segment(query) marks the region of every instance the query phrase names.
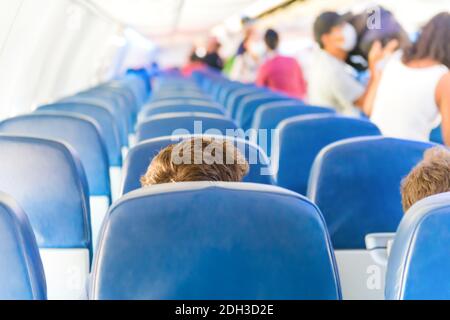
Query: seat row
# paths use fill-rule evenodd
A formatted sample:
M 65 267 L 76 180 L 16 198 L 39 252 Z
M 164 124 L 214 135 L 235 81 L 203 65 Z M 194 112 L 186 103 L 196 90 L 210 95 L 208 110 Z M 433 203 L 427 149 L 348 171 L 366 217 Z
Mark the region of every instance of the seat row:
M 244 184 L 199 182 L 175 185 L 163 185 L 133 192 L 122 199 L 110 210 L 102 234 L 102 241 L 94 264 L 90 287 L 90 298 L 97 299 L 326 299 L 335 300 L 343 298 L 335 256 L 325 223 L 317 206 L 302 196 L 273 186 Z M 443 194 L 422 201 L 415 206 L 401 225 L 392 250 L 387 279 L 387 299 L 448 299 L 448 282 L 444 281 L 450 262 L 446 254 L 449 237 L 447 232 L 450 225 L 450 194 Z M 2 282 L 0 293 L 3 299 L 46 299 L 44 274 L 35 239 L 24 212 L 8 197 L 0 193 L 0 229 L 2 233 L 1 253 L 4 260 L 0 274 Z
M 2 164 L 0 174 L 3 184 L 0 188 L 14 197 L 19 206 L 5 195 L 5 211 L 10 216 L 22 207 L 29 217 L 41 257 L 28 253 L 36 266 L 34 281 L 39 284 L 39 260 L 43 262 L 49 298 L 83 298 L 87 278 L 91 270 L 90 297 L 96 299 L 187 299 L 238 298 L 335 299 L 351 297 L 354 288 L 367 282 L 365 278 L 355 280 L 348 275 L 367 274 L 370 252 L 363 252 L 366 233 L 396 230 L 402 216 L 398 190 L 399 182 L 431 145 L 380 137 L 377 129 L 367 121 L 339 117 L 326 110 L 319 115 L 294 117 L 282 121 L 280 127 L 286 132 L 276 144 L 281 150 L 284 143 L 287 153 L 275 152 L 279 157 L 278 168 L 269 162 L 263 148 L 243 137 L 229 137 L 243 152 L 251 163 L 251 169 L 246 181 L 251 184 L 201 183 L 165 185 L 139 190 L 139 178 L 146 170 L 150 160 L 162 148 L 195 133 L 196 119 L 206 129 L 217 129 L 207 134 L 223 135 L 226 129 L 240 130 L 239 125 L 230 118 L 230 113 L 211 97 L 225 95 L 200 79 L 201 90 L 194 81 L 169 76 L 156 79 L 149 103 L 144 103 L 149 91 L 144 91 L 132 114 L 130 124 L 138 120 L 136 134 L 139 144 L 130 149 L 123 170 L 122 193 L 126 195 L 110 209 L 103 226 L 96 258 L 93 264 L 93 222 L 90 178 L 85 166 L 91 158 L 84 160 L 78 154 L 95 134 L 80 141 L 72 141 L 60 132 L 70 131 L 72 127 L 52 124 L 61 135 L 34 137 L 0 136 Z M 270 185 L 278 183 L 283 161 L 290 156 L 304 162 L 300 167 L 296 161 L 289 166 L 291 180 L 306 180 L 303 193 L 310 198 Z M 220 110 L 222 114 L 211 112 L 190 112 L 179 115 L 178 110 L 168 110 L 175 106 L 181 107 L 188 108 L 198 103 L 200 107 Z M 45 285 L 30 285 L 26 297 L 43 298 Z M 116 95 L 114 111 L 124 100 L 127 107 L 134 100 Z M 96 132 L 106 155 L 108 150 L 97 121 Z M 311 108 L 291 101 L 293 109 Z M 131 87 L 144 87 L 145 81 L 139 80 Z M 165 111 L 148 115 L 149 110 L 158 108 Z M 72 130 L 88 131 L 86 124 Z M 43 118 L 49 117 L 49 111 L 41 110 Z M 394 294 L 387 297 L 402 298 L 407 296 Z M 299 147 L 305 148 L 297 155 L 293 154 Z M 364 257 L 365 264 L 355 264 Z M 399 274 L 403 262 L 397 266 Z M 17 273 L 19 278 L 27 273 Z M 62 143 L 47 138 L 59 139 Z
M 70 97 L 65 98 L 51 105 L 42 106 L 32 113 L 8 119 L 0 123 L 0 143 L 2 151 L 0 155 L 0 191 L 12 197 L 27 214 L 34 232 L 45 272 L 48 291 L 47 297 L 51 299 L 76 299 L 86 297 L 85 283 L 91 267 L 92 257 L 99 231 L 114 194 L 118 196 L 120 185 L 120 175 L 122 164 L 122 150 L 128 149 L 133 126 L 129 126 L 148 97 L 148 79 L 132 74 Z

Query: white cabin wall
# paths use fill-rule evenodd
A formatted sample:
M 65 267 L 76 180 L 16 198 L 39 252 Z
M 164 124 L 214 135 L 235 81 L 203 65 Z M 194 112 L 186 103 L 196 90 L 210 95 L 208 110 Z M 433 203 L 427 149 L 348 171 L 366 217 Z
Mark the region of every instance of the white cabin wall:
M 133 63 L 132 59 L 124 66 L 124 61 L 127 57 L 126 49 L 130 46 L 124 34 L 124 29 L 119 23 L 105 17 L 88 6 L 84 0 L 9 0 L 0 2 L 0 71 L 0 119 L 31 111 L 38 106 L 77 92 L 114 77 Z

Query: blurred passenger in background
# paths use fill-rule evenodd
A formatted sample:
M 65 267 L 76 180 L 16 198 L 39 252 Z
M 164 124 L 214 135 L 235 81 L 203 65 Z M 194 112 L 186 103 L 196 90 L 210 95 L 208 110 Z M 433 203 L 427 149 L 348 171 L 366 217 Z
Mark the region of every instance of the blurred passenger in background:
M 224 65 L 223 61 L 219 53 L 219 51 L 221 47 L 221 45 L 217 38 L 213 37 L 211 37 L 208 41 L 207 48 L 207 52 L 204 58 L 203 57 L 203 62 L 208 66 L 212 68 L 220 71 L 223 69 Z
M 323 12 L 316 20 L 314 24 L 314 38 L 321 48 L 315 54 L 312 63 L 311 69 L 312 71 L 309 80 L 309 101 L 311 104 L 328 106 L 335 108 L 338 112 L 346 115 L 355 116 L 359 115 L 364 108 L 366 100 L 374 86 L 379 75 L 377 68 L 378 63 L 397 48 L 398 44 L 396 40 L 389 42 L 384 49 L 379 41 L 375 42 L 368 58 L 368 62 L 370 73 L 370 78 L 366 86 L 356 80 L 356 70 L 346 63 L 349 53 L 357 46 L 357 34 L 355 29 L 351 24 L 347 22 L 348 16 L 342 16 L 335 12 Z
M 258 43 L 256 39 L 256 32 L 252 29 L 247 29 L 246 32 L 245 38 L 241 45 L 235 58 L 229 75 L 231 80 L 239 81 L 245 83 L 253 83 L 255 82 L 261 58 L 261 53 L 258 47 Z
M 279 36 L 277 32 L 271 29 L 266 31 L 264 38 L 267 49 L 266 60 L 259 69 L 256 82 L 257 85 L 267 87 L 271 89 L 302 100 L 306 99 L 307 85 L 301 68 L 297 61 L 291 57 L 282 56 L 278 51 L 279 41 Z
M 380 41 L 383 46 L 385 46 L 392 40 L 397 40 L 400 48 L 404 49 L 411 44 L 409 37 L 407 33 L 398 21 L 392 12 L 382 7 L 376 6 L 377 7 L 370 8 L 360 13 L 350 17 L 348 21 L 356 30 L 358 39 L 356 47 L 349 54 L 349 56 L 346 62 L 359 71 L 366 71 L 368 68 L 368 59 L 371 48 L 375 42 Z
M 367 113 L 371 114 L 371 119 L 380 129 L 384 135 L 393 137 L 423 141 L 429 141 L 431 131 L 442 122 L 443 141 L 450 146 L 450 13 L 444 12 L 432 18 L 423 29 L 418 40 L 403 53 L 399 52 L 388 61 L 381 76 L 377 89 L 373 95 L 373 103 L 367 104 Z
M 187 77 L 191 76 L 193 72 L 202 70 L 206 67 L 202 60 L 198 55 L 197 55 L 195 47 L 191 53 L 189 57 L 189 60 L 182 70 L 182 74 Z

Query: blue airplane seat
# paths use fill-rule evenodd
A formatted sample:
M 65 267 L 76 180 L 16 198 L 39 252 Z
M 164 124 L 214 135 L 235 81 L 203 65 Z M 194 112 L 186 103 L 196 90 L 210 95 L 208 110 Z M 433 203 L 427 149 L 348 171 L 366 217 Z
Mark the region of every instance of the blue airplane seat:
M 83 103 L 57 103 L 55 104 L 47 105 L 39 107 L 36 111 L 39 112 L 65 112 L 77 115 L 83 115 L 94 119 L 99 127 L 101 135 L 106 144 L 108 153 L 110 166 L 122 166 L 122 157 L 120 135 L 119 129 L 110 111 L 100 106 Z
M 306 195 L 311 168 L 315 158 L 323 148 L 332 143 L 343 139 L 361 136 L 367 136 L 380 135 L 379 129 L 369 121 L 335 115 L 322 114 L 324 115 L 314 115 L 293 117 L 282 121 L 277 128 L 279 131 L 279 137 L 278 141 L 274 143 L 272 157 L 274 166 L 274 170 L 277 174 L 276 181 L 279 186 L 292 190 L 301 194 Z
M 59 140 L 68 144 L 74 149 L 81 160 L 89 183 L 89 191 L 91 196 L 110 196 L 109 163 L 105 143 L 100 135 L 98 126 L 88 118 L 81 116 L 77 116 L 54 112 L 56 113 L 35 113 L 16 117 L 8 119 L 0 123 L 0 133 L 15 135 L 32 136 L 46 139 Z
M 224 116 L 224 111 L 221 109 L 215 106 L 191 105 L 175 105 L 173 106 L 167 106 L 152 108 L 145 110 L 140 114 L 140 118 L 145 119 L 152 116 L 156 116 L 161 114 L 172 113 L 190 112 L 203 113 L 209 113 Z
M 35 235 L 46 274 L 48 299 L 82 299 L 86 297 L 85 287 L 90 268 L 90 263 L 92 256 L 92 241 L 90 211 L 90 207 L 87 182 L 82 165 L 71 147 L 56 141 L 36 138 L 5 135 L 0 135 L 0 190 L 12 196 L 26 213 L 29 219 Z
M 4 193 L 0 192 L 0 281 L 0 300 L 45 300 L 47 297 L 45 276 L 36 241 L 35 236 L 29 223 L 28 218 L 24 212 L 12 198 Z
M 58 103 L 69 103 L 86 104 L 93 105 L 105 108 L 113 114 L 116 123 L 119 128 L 120 132 L 120 138 L 122 146 L 127 147 L 129 143 L 128 136 L 129 131 L 128 124 L 126 117 L 123 111 L 118 108 L 115 108 L 110 102 L 109 104 L 107 100 L 96 97 L 84 96 L 74 95 L 76 96 L 67 97 L 57 102 Z
M 249 130 L 252 126 L 253 118 L 256 111 L 261 107 L 269 103 L 280 101 L 295 101 L 301 104 L 301 100 L 295 100 L 286 96 L 281 95 L 270 92 L 271 93 L 265 93 L 252 95 L 247 97 L 242 100 L 237 109 L 234 115 L 237 122 L 244 130 Z
M 226 299 L 239 300 L 314 299 L 335 300 L 341 298 L 339 282 L 333 251 L 324 222 L 318 208 L 304 197 L 278 187 L 255 184 L 197 182 L 154 186 L 128 194 L 112 207 L 103 231 L 93 273 L 91 287 L 91 298 L 99 300 L 138 300 L 157 299 L 180 300 Z
M 401 201 L 400 187 L 402 179 L 407 176 L 414 166 L 422 160 L 424 152 L 434 144 L 381 137 L 365 137 L 345 140 L 330 145 L 320 152 L 313 166 L 308 193 L 308 197 L 320 207 L 328 226 L 335 249 L 341 250 L 348 249 L 365 249 L 365 235 L 373 233 L 384 233 L 395 232 L 403 216 Z
M 450 281 L 448 275 L 450 268 L 450 257 L 449 253 L 450 235 L 450 193 L 443 194 L 435 195 L 418 202 L 407 212 L 398 229 L 390 255 L 388 266 L 386 290 L 386 298 L 390 300 L 450 300 Z
M 255 131 L 251 140 L 256 143 L 258 143 L 270 157 L 272 153 L 272 139 L 276 139 L 272 133 L 283 120 L 296 116 L 318 114 L 334 114 L 335 110 L 330 108 L 315 106 L 304 105 L 303 103 L 294 101 L 281 101 L 277 102 L 269 103 L 257 109 L 253 119 L 252 129 L 259 130 L 267 130 L 266 141 L 262 141 L 262 137 L 257 135 L 259 133 Z
M 235 122 L 223 116 L 205 113 L 174 113 L 172 114 L 163 114 L 148 118 L 144 121 L 138 124 L 137 129 L 137 141 L 139 142 L 154 138 L 175 135 L 204 134 L 219 135 L 227 135 L 227 131 L 235 133 L 238 128 Z

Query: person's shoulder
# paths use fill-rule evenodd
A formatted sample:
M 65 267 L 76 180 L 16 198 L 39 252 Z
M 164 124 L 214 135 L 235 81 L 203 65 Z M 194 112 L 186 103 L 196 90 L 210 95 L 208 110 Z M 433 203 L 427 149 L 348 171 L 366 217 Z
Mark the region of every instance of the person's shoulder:
M 450 88 L 450 70 L 447 70 L 447 71 L 441 78 L 438 85 L 438 89 L 442 89 L 445 94 L 449 96 L 450 96 L 450 90 L 447 88 Z

